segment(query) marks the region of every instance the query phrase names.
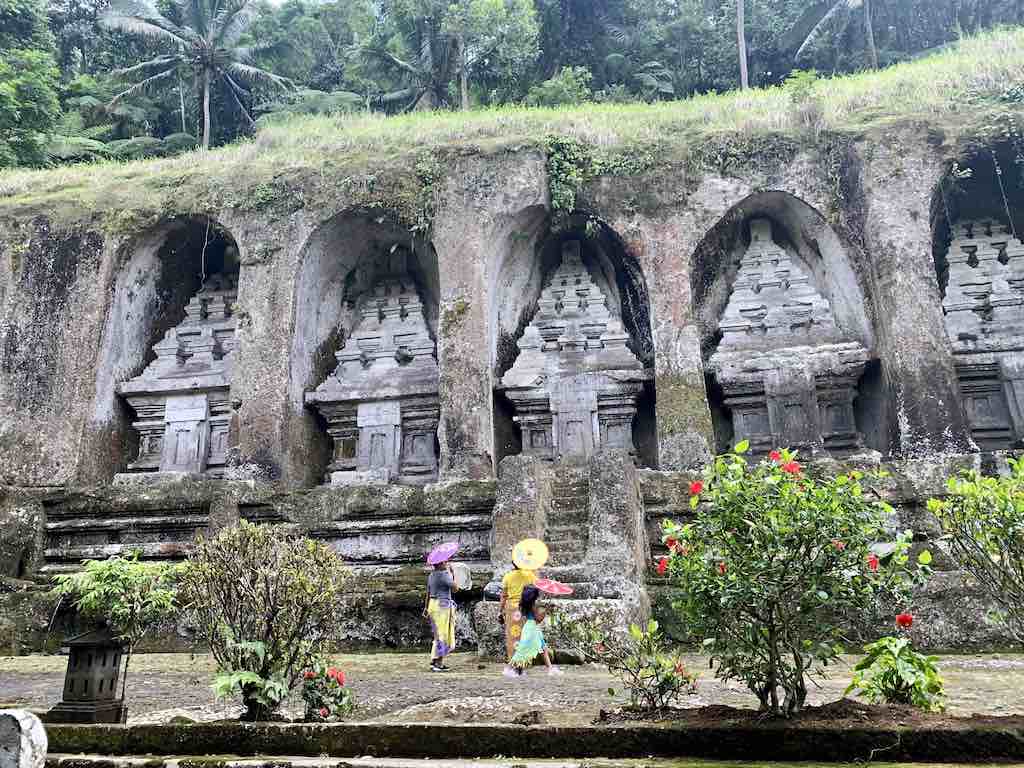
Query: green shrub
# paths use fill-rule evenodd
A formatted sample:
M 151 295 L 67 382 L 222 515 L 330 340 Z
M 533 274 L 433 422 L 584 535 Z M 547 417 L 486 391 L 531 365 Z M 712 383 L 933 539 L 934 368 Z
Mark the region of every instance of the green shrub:
M 246 720 L 266 719 L 301 682 L 303 671 L 312 668 L 323 656 L 330 638 L 329 631 L 338 624 L 343 588 L 350 574 L 335 553 L 321 543 L 288 535 L 273 527 L 242 523 L 224 530 L 211 539 L 199 538 L 184 578 L 183 592 L 193 609 L 199 632 L 209 647 L 219 670 L 213 686 L 220 696 L 240 694 L 246 709 Z
M 149 136 L 140 136 L 135 138 L 112 141 L 107 144 L 108 150 L 115 159 L 126 161 L 162 156 L 165 152 L 164 143 L 159 139 Z
M 927 565 L 912 575 L 908 557 L 911 535 L 909 531 L 884 544 L 891 507 L 870 497 L 861 484 L 863 476 L 857 472 L 821 480 L 807 476 L 790 451 L 775 452 L 752 466 L 743 455 L 748 445 L 741 442 L 735 453 L 718 457 L 691 486 L 692 521 L 682 525 L 667 520 L 664 524 L 664 540 L 671 553 L 658 564 L 658 572 L 670 574 L 681 595 L 675 605 L 687 627 L 717 662 L 716 677 L 743 680 L 768 714 L 790 716 L 804 707 L 809 679 L 822 675 L 841 652 L 842 628 L 880 611 L 881 599 L 901 597 L 902 590 L 927 572 Z
M 697 676 L 689 671 L 678 653 L 671 649 L 661 633 L 658 623 L 652 620 L 643 629 L 633 623 L 625 633 L 614 628 L 614 623 L 604 616 L 592 616 L 576 619 L 556 614 L 552 632 L 559 644 L 587 661 L 604 665 L 612 675 L 618 678 L 629 693 L 632 706 L 645 711 L 661 710 L 671 705 L 683 694 L 695 694 L 697 690 Z M 609 694 L 615 696 L 615 689 L 609 689 Z
M 86 560 L 80 572 L 56 577 L 55 594 L 71 598 L 72 604 L 84 618 L 99 621 L 109 626 L 115 636 L 127 643 L 122 690 L 123 697 L 132 653 L 140 640 L 154 627 L 177 613 L 178 580 L 182 574 L 183 566 L 161 563 L 140 562 L 136 553 L 128 557 L 113 557 L 103 561 Z
M 864 647 L 866 655 L 854 668 L 853 679 L 845 694 L 855 691 L 873 703 L 907 704 L 929 712 L 941 712 L 944 708 L 944 683 L 935 665 L 939 657 L 922 655 L 914 650 L 908 637 L 886 637 Z
M 186 133 L 175 133 L 167 136 L 163 139 L 164 149 L 164 154 L 169 155 L 174 155 L 193 150 L 198 147 L 198 140 L 193 136 Z
M 546 81 L 530 88 L 526 100 L 528 105 L 533 106 L 554 107 L 576 105 L 591 101 L 592 97 L 590 86 L 592 76 L 589 70 L 584 67 L 565 67 L 558 74 Z
M 1002 625 L 1019 641 L 1024 642 L 1024 459 L 1009 459 L 1010 474 L 1005 477 L 984 477 L 975 471 L 968 471 L 948 481 L 949 496 L 944 500 L 931 499 L 927 507 L 937 518 L 951 554 L 960 568 L 964 569 L 978 582 L 998 608 L 992 615 L 993 620 Z

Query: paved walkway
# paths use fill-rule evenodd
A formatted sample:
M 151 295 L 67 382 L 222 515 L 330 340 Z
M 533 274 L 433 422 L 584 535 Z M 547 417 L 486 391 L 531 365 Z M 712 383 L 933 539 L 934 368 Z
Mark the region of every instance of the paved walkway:
M 384 653 L 338 656 L 334 662 L 345 671 L 360 707 L 355 719 L 406 722 L 510 722 L 530 711 L 539 710 L 548 723 L 582 724 L 591 722 L 602 708 L 610 709 L 625 702 L 620 690 L 611 698 L 607 689 L 621 687 L 618 682 L 597 666 L 565 667 L 563 677 L 549 677 L 539 668 L 520 681 L 503 678 L 500 665 L 480 662 L 471 652 L 451 656 L 449 673 L 428 672 L 426 654 Z M 217 702 L 210 687 L 215 663 L 208 655 L 150 654 L 133 658 L 127 688 L 131 723 L 166 722 L 176 716 L 202 721 L 237 717 L 240 711 L 232 702 Z M 939 665 L 946 680 L 950 714 L 1024 714 L 1024 655 L 946 656 Z M 25 657 L 0 657 L 0 708 L 11 706 L 45 709 L 59 701 L 67 658 L 58 656 L 29 656 Z M 688 664 L 702 675 L 697 695 L 681 699 L 680 706 L 715 704 L 754 707 L 757 701 L 738 683 L 723 684 L 713 678 L 705 657 L 689 656 Z M 810 690 L 812 705 L 839 699 L 849 680 L 851 658 L 835 669 L 833 678 Z M 300 701 L 290 701 L 285 709 L 290 716 L 301 715 Z

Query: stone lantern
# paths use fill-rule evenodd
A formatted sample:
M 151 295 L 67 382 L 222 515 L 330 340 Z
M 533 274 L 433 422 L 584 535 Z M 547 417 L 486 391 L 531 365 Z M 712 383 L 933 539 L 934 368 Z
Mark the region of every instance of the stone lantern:
M 48 712 L 45 718 L 48 722 L 63 723 L 99 723 L 118 724 L 126 721 L 127 709 L 120 695 L 119 686 L 122 660 L 126 649 L 126 643 L 115 638 L 108 629 L 100 629 L 71 638 L 66 643 L 70 651 L 62 699 L 60 703 Z

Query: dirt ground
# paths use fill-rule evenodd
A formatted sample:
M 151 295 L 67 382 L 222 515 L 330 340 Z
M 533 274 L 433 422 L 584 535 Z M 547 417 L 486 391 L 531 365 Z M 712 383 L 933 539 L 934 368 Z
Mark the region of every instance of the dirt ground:
M 608 710 L 625 703 L 618 681 L 596 666 L 563 667 L 564 676 L 550 677 L 539 667 L 520 680 L 503 678 L 499 664 L 481 662 L 472 652 L 453 655 L 448 673 L 429 672 L 426 654 L 382 653 L 337 656 L 333 662 L 345 671 L 360 707 L 355 719 L 401 722 L 514 722 L 538 710 L 544 723 L 582 724 L 592 722 L 602 709 Z M 175 716 L 198 721 L 237 717 L 240 711 L 232 702 L 217 702 L 210 687 L 214 664 L 208 655 L 170 654 L 146 654 L 132 659 L 128 687 L 130 723 L 166 722 Z M 940 667 L 946 681 L 949 715 L 1024 715 L 1024 655 L 943 656 Z M 11 706 L 46 709 L 59 701 L 67 658 L 60 656 L 0 657 L 0 708 Z M 687 663 L 701 675 L 698 694 L 681 699 L 679 706 L 690 708 L 714 705 L 750 708 L 757 702 L 739 683 L 716 681 L 703 656 L 688 656 Z M 809 704 L 819 705 L 839 699 L 848 682 L 852 657 L 835 669 L 832 678 L 811 689 Z M 285 715 L 300 716 L 300 701 L 288 701 Z M 609 696 L 609 688 L 617 689 L 615 697 Z

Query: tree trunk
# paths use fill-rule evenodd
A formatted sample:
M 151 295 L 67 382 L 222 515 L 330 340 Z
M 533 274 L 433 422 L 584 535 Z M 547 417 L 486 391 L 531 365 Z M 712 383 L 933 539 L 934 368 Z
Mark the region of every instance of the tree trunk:
M 210 108 L 210 74 L 208 69 L 204 69 L 202 76 L 203 106 L 203 123 L 202 146 L 202 150 L 208 150 L 210 142 L 211 123 Z
M 749 88 L 749 82 L 746 38 L 745 31 L 745 0 L 737 0 L 737 8 L 736 12 L 737 26 L 737 35 L 740 71 L 740 80 L 741 88 L 745 89 Z
M 879 66 L 878 54 L 874 36 L 871 4 L 870 0 L 864 0 L 863 6 L 864 12 L 865 37 L 868 56 L 868 63 L 871 68 L 877 70 Z
M 178 77 L 178 84 L 180 108 L 181 128 L 183 133 L 188 133 L 187 129 L 184 96 L 183 82 L 179 70 Z
M 470 103 L 468 79 L 468 58 L 465 43 L 464 33 L 460 33 L 458 37 L 460 69 L 460 86 L 461 108 L 464 112 L 470 110 Z

